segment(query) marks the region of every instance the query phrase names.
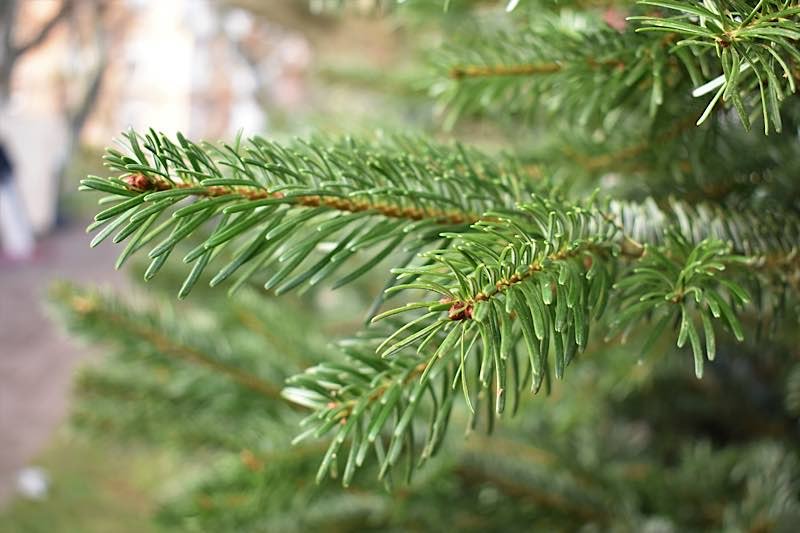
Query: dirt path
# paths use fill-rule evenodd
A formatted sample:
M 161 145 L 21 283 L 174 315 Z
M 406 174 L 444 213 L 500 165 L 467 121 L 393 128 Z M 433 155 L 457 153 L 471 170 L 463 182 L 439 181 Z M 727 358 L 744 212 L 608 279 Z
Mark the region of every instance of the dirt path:
M 70 384 L 76 365 L 87 352 L 78 343 L 68 340 L 62 329 L 51 322 L 47 315 L 44 299 L 47 288 L 55 280 L 64 279 L 103 284 L 123 282 L 124 276 L 113 270 L 114 257 L 119 250 L 105 243 L 92 251 L 88 246 L 89 239 L 83 229 L 85 225 L 79 222 L 42 240 L 36 260 L 29 264 L 0 263 L 0 507 L 13 493 L 17 472 L 29 462 L 47 443 L 52 433 L 67 413 Z

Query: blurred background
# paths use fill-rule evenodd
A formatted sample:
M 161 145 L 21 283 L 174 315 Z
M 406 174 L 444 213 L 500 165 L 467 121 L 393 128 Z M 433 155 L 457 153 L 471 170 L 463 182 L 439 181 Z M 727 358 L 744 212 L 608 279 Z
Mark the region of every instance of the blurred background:
M 289 0 L 0 0 L 0 140 L 11 179 L 4 185 L 3 230 L 0 251 L 0 531 L 50 531 L 54 523 L 64 531 L 142 531 L 148 529 L 154 486 L 161 484 L 166 458 L 131 447 L 109 449 L 72 433 L 67 422 L 74 373 L 84 361 L 101 355 L 69 338 L 50 316 L 46 300 L 47 288 L 56 280 L 90 281 L 125 291 L 132 285 L 127 275 L 113 270 L 114 257 L 120 251 L 108 243 L 90 251 L 85 230 L 92 217 L 95 198 L 77 194 L 78 180 L 89 174 L 103 174 L 102 149 L 127 128 L 180 132 L 193 139 L 232 139 L 239 131 L 281 138 L 314 130 L 359 132 L 377 127 L 431 129 L 434 110 L 418 102 L 412 74 L 408 74 L 409 36 L 376 8 L 376 2 L 352 2 L 345 11 L 336 2 Z M 417 35 L 413 39 L 417 47 L 435 43 Z
M 795 207 L 795 170 L 798 114 L 787 97 L 783 134 L 744 133 L 726 111 L 700 129 L 691 127 L 707 102 L 691 97 L 687 76 L 652 116 L 648 73 L 610 114 L 595 105 L 601 92 L 581 89 L 618 80 L 616 67 L 604 83 L 581 42 L 575 64 L 589 68 L 585 78 L 463 80 L 450 66 L 491 63 L 494 55 L 530 53 L 531 43 L 500 38 L 543 28 L 564 38 L 577 29 L 609 40 L 611 57 L 639 37 L 625 22 L 629 2 L 528 2 L 509 15 L 506 0 L 0 0 L 0 533 L 199 531 L 513 531 L 533 524 L 541 530 L 623 531 L 794 531 L 800 518 L 800 462 L 797 457 L 800 374 L 793 328 L 767 312 L 763 325 L 776 328 L 776 338 L 742 343 L 720 336 L 716 361 L 699 381 L 686 351 L 678 353 L 670 335 L 661 335 L 646 358 L 637 350 L 651 330 L 632 331 L 629 345 L 614 337 L 587 351 L 549 395 L 522 396 L 517 416 L 505 416 L 489 439 L 480 428 L 464 439 L 468 410 L 458 402 L 443 449 L 409 484 L 391 493 L 368 468 L 346 491 L 338 479 L 313 483 L 325 447 L 318 441 L 291 446 L 304 412 L 279 398 L 287 377 L 340 355 L 329 343 L 355 334 L 400 257 L 379 258 L 375 272 L 334 291 L 320 283 L 278 298 L 255 280 L 229 299 L 226 288 L 208 289 L 208 271 L 185 301 L 175 297 L 189 268 L 173 259 L 145 286 L 146 253 L 118 272 L 113 268 L 122 247 L 107 240 L 92 249 L 86 230 L 97 210 L 98 195 L 78 192 L 79 179 L 106 174 L 102 153 L 131 128 L 216 142 L 257 134 L 280 141 L 322 133 L 364 136 L 422 133 L 439 140 L 459 139 L 490 152 L 513 150 L 532 180 L 586 197 L 597 187 L 626 199 L 670 205 L 675 196 L 690 203 L 729 194 L 731 210 L 768 211 L 776 204 Z M 197 231 L 175 248 L 177 257 L 203 241 Z M 775 297 L 775 310 L 795 300 Z M 312 139 L 309 150 L 326 146 Z

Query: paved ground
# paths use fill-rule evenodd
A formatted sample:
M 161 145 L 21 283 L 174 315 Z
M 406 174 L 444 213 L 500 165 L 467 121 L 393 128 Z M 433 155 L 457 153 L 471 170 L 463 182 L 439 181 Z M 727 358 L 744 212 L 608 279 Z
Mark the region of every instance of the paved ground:
M 71 378 L 78 362 L 87 353 L 79 344 L 68 340 L 64 332 L 48 318 L 44 297 L 48 287 L 54 280 L 65 279 L 97 283 L 121 282 L 125 276 L 113 270 L 113 262 L 117 249 L 107 243 L 91 251 L 83 223 L 77 223 L 42 240 L 35 261 L 29 264 L 0 263 L 0 506 L 13 492 L 17 472 L 24 466 L 46 445 L 54 430 L 66 415 Z

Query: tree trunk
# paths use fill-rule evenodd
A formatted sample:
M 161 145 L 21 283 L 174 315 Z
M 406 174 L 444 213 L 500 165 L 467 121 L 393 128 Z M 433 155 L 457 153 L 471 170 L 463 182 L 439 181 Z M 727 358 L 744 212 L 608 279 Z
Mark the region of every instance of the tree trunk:
M 99 55 L 98 63 L 82 97 L 74 108 L 65 110 L 67 129 L 66 149 L 55 173 L 56 184 L 55 205 L 55 227 L 62 226 L 65 221 L 65 214 L 62 200 L 65 190 L 68 168 L 73 156 L 80 145 L 81 135 L 86 122 L 99 96 L 108 64 L 108 45 L 106 32 L 101 21 L 96 23 L 96 44 Z
M 11 83 L 14 67 L 18 59 L 41 44 L 45 42 L 50 34 L 70 12 L 73 6 L 73 0 L 63 0 L 59 9 L 39 30 L 36 34 L 27 41 L 18 45 L 14 41 L 14 29 L 17 17 L 19 4 L 19 0 L 0 0 L 0 107 L 7 103 L 11 92 Z

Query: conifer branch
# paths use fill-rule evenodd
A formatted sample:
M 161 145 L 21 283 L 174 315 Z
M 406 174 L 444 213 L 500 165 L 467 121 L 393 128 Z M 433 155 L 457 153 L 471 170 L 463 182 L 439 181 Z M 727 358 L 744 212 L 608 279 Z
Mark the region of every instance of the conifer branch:
M 679 93 L 688 106 L 696 98 L 707 98 L 707 104 L 696 124 L 705 122 L 721 101 L 732 105 L 745 127 L 749 129 L 752 115 L 758 112 L 763 117 L 765 133 L 782 129 L 781 106 L 787 95 L 795 92 L 796 71 L 790 66 L 800 60 L 795 41 L 799 39 L 797 8 L 782 2 L 763 2 L 754 7 L 746 3 L 732 7 L 716 0 L 700 6 L 693 2 L 677 2 L 670 0 L 641 0 L 642 15 L 628 17 L 628 21 L 642 26 L 622 32 L 585 23 L 566 29 L 557 16 L 544 13 L 531 18 L 529 27 L 524 26 L 511 32 L 487 34 L 444 52 L 439 67 L 448 73 L 452 82 L 437 89 L 437 97 L 451 111 L 450 124 L 462 113 L 485 110 L 522 111 L 544 109 L 560 116 L 600 119 L 612 110 L 646 111 L 651 120 L 663 105 L 665 92 Z M 641 38 L 643 33 L 658 32 L 665 35 Z M 579 88 L 580 94 L 569 94 L 570 87 Z M 663 10 L 654 13 L 651 5 Z M 678 16 L 669 17 L 675 11 L 681 12 Z
M 689 204 L 672 199 L 662 208 L 651 198 L 642 203 L 610 201 L 605 209 L 625 230 L 634 239 L 644 243 L 662 244 L 669 230 L 675 231 L 692 243 L 698 243 L 705 239 L 714 239 L 730 244 L 734 253 L 745 256 L 750 267 L 767 275 L 796 276 L 800 267 L 797 257 L 800 238 L 800 218 L 790 211 L 773 208 L 769 210 L 742 208 L 730 209 L 710 203 Z
M 232 418 L 233 413 L 221 413 L 212 406 L 214 397 L 220 390 L 209 390 L 208 381 L 200 381 L 193 387 L 182 386 L 176 394 L 175 384 L 182 381 L 183 373 L 170 371 L 163 366 L 152 368 L 147 366 L 117 362 L 113 369 L 106 367 L 89 367 L 81 370 L 76 381 L 77 403 L 72 407 L 71 423 L 85 431 L 93 432 L 103 438 L 114 437 L 127 444 L 133 440 L 141 442 L 154 441 L 172 441 L 195 448 L 199 447 L 218 450 L 238 450 L 242 440 L 236 435 L 238 428 L 234 420 L 226 421 L 225 414 Z M 264 412 L 264 398 L 260 393 L 247 389 L 250 398 L 256 398 L 251 409 Z M 206 389 L 205 396 L 197 393 L 201 387 Z M 230 381 L 236 388 L 241 386 Z M 245 408 L 245 401 L 239 406 Z
M 66 307 L 65 311 L 69 313 L 73 326 L 88 329 L 101 336 L 102 334 L 120 336 L 133 342 L 146 345 L 162 356 L 173 358 L 204 368 L 229 379 L 233 382 L 270 400 L 274 400 L 280 397 L 280 388 L 248 372 L 226 363 L 214 356 L 203 352 L 192 346 L 177 342 L 155 327 L 146 314 L 133 315 L 125 313 L 123 309 L 117 307 L 112 300 L 104 300 L 95 294 L 89 293 L 80 294 L 67 285 L 55 287 L 51 292 L 51 297 L 61 305 Z
M 604 2 L 529 0 L 531 19 L 515 27 L 521 8 L 502 21 L 508 32 L 492 32 L 445 52 L 433 91 L 453 116 L 497 110 L 505 119 L 548 112 L 550 120 L 511 132 L 537 166 L 529 171 L 515 159 L 404 136 L 372 143 L 346 137 L 273 142 L 260 137 L 214 145 L 155 133 L 127 134 L 122 147 L 105 155 L 112 177 L 85 179 L 81 188 L 103 192 L 93 245 L 109 238 L 127 244 L 117 264 L 146 249 L 151 259 L 145 278 L 150 280 L 180 250 L 191 269 L 178 295 L 184 298 L 208 272 L 213 287 L 237 276 L 232 291 L 253 280 L 278 293 L 332 281 L 335 287 L 393 267 L 371 324 L 332 353 L 321 346 L 324 298 L 302 300 L 304 312 L 247 290 L 221 302 L 215 293 L 198 294 L 201 313 L 187 312 L 186 304 L 138 309 L 112 297 L 66 288 L 54 296 L 74 330 L 116 345 L 111 359 L 82 373 L 77 421 L 89 427 L 148 440 L 169 439 L 192 450 L 204 444 L 215 459 L 205 475 L 159 513 L 169 529 L 233 530 L 436 529 L 513 530 L 532 522 L 540 529 L 788 529 L 799 521 L 800 501 L 791 416 L 800 411 L 800 369 L 777 377 L 796 354 L 790 349 L 764 350 L 760 327 L 796 322 L 800 287 L 800 225 L 796 181 L 798 107 L 793 99 L 798 72 L 799 8 L 789 1 L 645 0 L 636 7 Z M 458 445 L 450 426 L 501 434 Z M 772 136 L 750 135 L 735 124 L 734 110 L 746 125 L 761 115 Z M 616 16 L 631 13 L 628 25 L 612 31 L 597 15 L 611 4 Z M 726 403 L 725 420 L 701 408 L 711 395 Z M 374 489 L 403 475 L 407 486 L 386 496 Z M 521 412 L 510 439 L 501 418 Z M 651 349 L 666 352 L 672 359 L 644 358 Z M 298 421 L 301 428 L 293 449 L 286 448 Z M 440 10 L 441 4 L 419 0 L 418 8 Z M 411 475 L 428 462 L 434 463 L 413 483 Z M 759 424 L 738 424 L 736 416 L 762 420 Z M 466 14 L 473 2 L 453 2 Z M 394 295 L 403 303 L 381 308 Z M 319 484 L 304 483 L 315 471 Z M 541 389 L 553 396 L 532 398 Z
M 127 135 L 129 154 L 109 149 L 106 164 L 120 175 L 107 179 L 92 177 L 82 181 L 82 188 L 112 194 L 103 201 L 113 205 L 98 214 L 91 230 L 104 227 L 91 243 L 96 245 L 116 231 L 114 242 L 129 240 L 117 263 L 118 268 L 131 255 L 159 238 L 163 239 L 149 251 L 151 263 L 144 278 L 153 277 L 179 243 L 203 232 L 202 228 L 216 220 L 216 228 L 186 255 L 183 262 L 194 264 L 178 296 L 185 298 L 208 265 L 225 249 L 238 246 L 210 282 L 213 287 L 239 272 L 232 292 L 257 273 L 271 273 L 264 286 L 283 292 L 304 284 L 313 285 L 330 276 L 360 250 L 378 249 L 359 267 L 337 280 L 335 287 L 353 281 L 397 249 L 422 250 L 437 240 L 439 231 L 463 231 L 490 207 L 512 209 L 516 202 L 530 194 L 534 187 L 512 162 L 503 163 L 461 146 L 450 147 L 438 146 L 419 139 L 401 138 L 379 145 L 352 140 L 299 142 L 285 146 L 256 137 L 232 146 L 196 145 L 179 135 L 177 144 L 167 137 L 151 132 L 143 138 L 132 132 Z M 334 244 L 310 267 L 303 263 L 328 239 Z M 168 212 L 172 216 L 156 224 Z
M 689 52 L 694 56 L 715 55 L 721 66 L 721 74 L 693 90 L 693 95 L 697 97 L 713 92 L 714 95 L 697 124 L 704 122 L 719 100 L 732 103 L 743 125 L 749 129 L 752 108 L 761 111 L 766 135 L 772 129 L 778 132 L 782 130 L 781 104 L 786 95 L 796 92 L 795 74 L 789 66 L 790 62 L 800 62 L 800 54 L 796 41 L 800 40 L 800 9 L 789 2 L 759 2 L 754 6 L 744 1 L 733 5 L 719 1 L 707 2 L 702 5 L 671 0 L 640 0 L 641 4 L 662 8 L 671 13 L 678 11 L 678 15 L 672 17 L 647 15 L 627 18 L 643 25 L 636 32 L 664 32 L 681 37 L 672 50 L 691 68 Z
M 323 363 L 292 379 L 284 393 L 287 399 L 313 409 L 301 438 L 335 434 L 318 473 L 318 480 L 336 468 L 336 458 L 345 442 L 350 441 L 346 473 L 361 465 L 368 446 L 379 438 L 396 408 L 395 424 L 388 427 L 389 452 L 378 454 L 382 477 L 396 465 L 402 455 L 414 454 L 413 419 L 432 408 L 431 421 L 423 446 L 420 463 L 438 448 L 439 430 L 448 425 L 455 387 L 460 383 L 471 418 L 469 425 L 474 427 L 478 414 L 487 409 L 487 423 L 491 429 L 494 417 L 503 414 L 508 396 L 512 396 L 515 411 L 527 377 L 533 375 L 531 386 L 536 391 L 543 383 L 550 387 L 550 368 L 555 367 L 556 377 L 562 377 L 564 369 L 589 340 L 588 321 L 601 319 L 608 300 L 618 311 L 610 322 L 612 334 L 661 311 L 668 311 L 642 349 L 644 353 L 676 314 L 683 318 L 677 346 L 691 340 L 698 375 L 702 374 L 702 357 L 714 358 L 715 336 L 710 320 L 722 317 L 739 338 L 742 330 L 729 304 L 722 298 L 726 290 L 745 304 L 748 297 L 736 283 L 728 280 L 716 281 L 716 273 L 739 259 L 728 255 L 724 244 L 712 241 L 691 247 L 677 237 L 669 252 L 680 256 L 668 260 L 661 249 L 651 248 L 617 284 L 599 254 L 591 256 L 592 262 L 572 261 L 569 253 L 549 264 L 550 269 L 541 271 L 546 277 L 532 284 L 521 276 L 512 284 L 474 294 L 473 272 L 452 270 L 460 281 L 450 289 L 451 298 L 411 304 L 382 314 L 378 319 L 421 308 L 428 311 L 399 328 L 378 346 L 379 360 L 371 354 L 382 333 L 373 331 L 371 337 L 345 345 L 351 362 L 344 365 Z M 452 285 L 440 285 L 441 273 L 428 269 L 418 274 L 413 288 L 430 288 L 439 292 Z M 461 265 L 456 257 L 464 248 L 454 247 L 443 261 L 451 270 Z M 520 361 L 515 346 L 522 337 L 528 350 L 528 365 Z M 701 351 L 700 337 L 692 321 L 696 319 L 703 321 L 706 354 Z M 689 313 L 689 294 L 702 304 L 695 319 Z M 489 271 L 487 257 L 474 249 L 475 259 Z M 441 379 L 441 388 L 430 386 Z M 469 240 L 469 233 L 456 238 Z M 580 277 L 568 272 L 581 270 Z M 370 428 L 358 433 L 358 426 Z M 436 318 L 446 311 L 446 318 Z
M 509 32 L 480 34 L 459 46 L 448 46 L 435 59 L 435 68 L 448 76 L 447 81 L 436 86 L 434 96 L 448 111 L 447 123 L 451 124 L 464 114 L 484 112 L 520 113 L 528 117 L 532 112 L 553 114 L 559 117 L 593 119 L 621 106 L 639 106 L 643 99 L 635 97 L 652 83 L 652 74 L 662 68 L 666 47 L 660 43 L 650 46 L 646 39 L 630 34 L 621 35 L 611 30 L 573 31 L 562 27 L 554 17 L 545 14 L 532 20 L 531 26 Z M 581 94 L 569 92 L 576 79 L 586 80 Z M 637 53 L 642 48 L 646 49 L 646 53 Z
M 301 439 L 335 433 L 317 474 L 320 480 L 335 468 L 338 451 L 349 441 L 350 449 L 343 479 L 346 485 L 372 449 L 384 478 L 404 455 L 414 463 L 413 421 L 421 410 L 432 410 L 431 425 L 420 457 L 423 461 L 434 453 L 443 440 L 458 383 L 474 422 L 481 409 L 489 409 L 489 422 L 504 411 L 509 397 L 517 404 L 529 378 L 531 391 L 547 388 L 588 345 L 591 323 L 602 322 L 612 336 L 651 318 L 659 321 L 643 352 L 674 318 L 680 322 L 677 346 L 691 345 L 698 377 L 715 352 L 714 320 L 720 320 L 740 341 L 743 333 L 736 312 L 749 301 L 745 291 L 733 278 L 721 278 L 720 270 L 739 265 L 786 268 L 773 254 L 795 250 L 800 226 L 773 225 L 745 211 L 730 212 L 674 202 L 665 210 L 654 204 L 591 200 L 570 204 L 542 186 L 533 191 L 512 159 L 501 164 L 464 148 L 435 147 L 421 140 L 403 142 L 403 153 L 350 140 L 326 150 L 304 145 L 288 148 L 256 138 L 232 147 L 197 146 L 179 136 L 180 148 L 167 138 L 150 133 L 143 142 L 153 156 L 145 156 L 134 133 L 128 136 L 133 157 L 110 151 L 109 166 L 122 173 L 117 178 L 84 180 L 85 187 L 114 194 L 121 202 L 101 212 L 99 222 L 118 217 L 109 227 L 120 227 L 123 238 L 138 230 L 142 220 L 166 210 L 177 200 L 193 197 L 194 202 L 172 212 L 173 234 L 150 252 L 158 269 L 173 247 L 197 228 L 193 216 L 223 214 L 218 228 L 188 255 L 190 261 L 215 251 L 242 231 L 255 228 L 232 260 L 236 268 L 258 253 L 283 261 L 306 257 L 317 245 L 319 232 L 335 237 L 351 231 L 324 259 L 283 286 L 289 288 L 316 278 L 358 237 L 361 243 L 402 236 L 418 226 L 429 232 L 417 241 L 423 262 L 393 270 L 397 278 L 386 293 L 420 289 L 437 296 L 378 314 L 376 321 L 412 311 L 416 316 L 402 324 L 374 331 L 347 349 L 353 364 L 320 364 L 291 379 L 283 397 L 313 410 Z M 308 212 L 333 214 L 307 235 L 297 232 L 309 218 Z M 191 356 L 193 361 L 225 373 L 246 387 L 243 376 Z M 365 216 L 383 218 L 376 228 L 361 228 Z M 527 363 L 517 359 L 517 344 L 523 345 Z M 614 320 L 604 320 L 608 306 L 617 310 Z M 434 192 L 422 189 L 434 174 Z M 298 265 L 279 271 L 280 282 Z M 392 196 L 405 189 L 407 203 Z M 446 244 L 430 250 L 434 239 Z M 702 323 L 703 337 L 694 322 Z

